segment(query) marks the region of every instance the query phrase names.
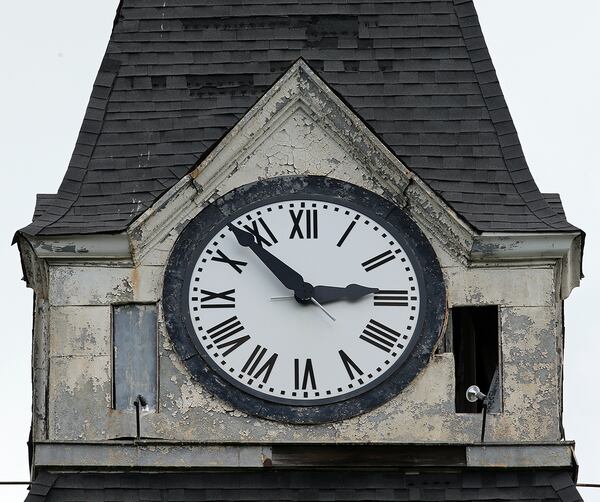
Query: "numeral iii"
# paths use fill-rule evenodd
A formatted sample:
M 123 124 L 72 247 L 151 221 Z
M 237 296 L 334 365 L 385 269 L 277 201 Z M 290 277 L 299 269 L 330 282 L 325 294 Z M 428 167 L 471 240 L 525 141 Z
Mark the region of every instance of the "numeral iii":
M 374 306 L 408 306 L 408 290 L 379 290 L 374 296 Z
M 356 377 L 354 373 L 355 371 L 359 376 L 363 376 L 363 372 L 360 368 L 343 350 L 339 350 L 339 354 L 341 359 L 348 374 L 351 380 L 354 380 Z

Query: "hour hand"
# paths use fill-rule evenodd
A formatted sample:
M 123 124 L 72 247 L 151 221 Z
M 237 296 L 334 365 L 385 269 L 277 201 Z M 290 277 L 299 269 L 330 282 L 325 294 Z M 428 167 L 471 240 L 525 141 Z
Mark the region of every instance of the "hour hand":
M 254 253 L 263 263 L 279 280 L 285 287 L 294 291 L 295 296 L 298 300 L 309 301 L 312 294 L 312 286 L 304 281 L 303 277 L 297 272 L 261 246 L 255 239 L 254 235 L 231 224 L 227 226 L 233 233 L 241 246 L 250 248 Z
M 322 304 L 343 300 L 354 301 L 370 294 L 379 292 L 379 288 L 371 288 L 355 284 L 351 284 L 345 287 L 319 286 L 315 286 L 313 290 L 313 297 L 317 301 Z

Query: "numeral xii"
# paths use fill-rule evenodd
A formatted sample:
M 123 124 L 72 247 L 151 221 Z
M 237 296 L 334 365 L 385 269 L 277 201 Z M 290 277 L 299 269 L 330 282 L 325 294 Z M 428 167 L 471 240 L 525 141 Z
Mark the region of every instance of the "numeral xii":
M 318 239 L 318 213 L 317 209 L 312 209 L 295 211 L 290 209 L 289 212 L 292 219 L 293 228 L 290 235 L 290 239 L 297 237 L 301 239 Z

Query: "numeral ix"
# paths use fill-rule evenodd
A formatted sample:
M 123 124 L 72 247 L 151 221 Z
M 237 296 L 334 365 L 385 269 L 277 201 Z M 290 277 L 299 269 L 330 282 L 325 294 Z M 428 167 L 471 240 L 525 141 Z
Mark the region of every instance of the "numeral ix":
M 231 289 L 223 292 L 215 292 L 207 290 L 201 290 L 202 297 L 200 301 L 201 303 L 201 308 L 235 308 L 235 296 L 234 298 L 235 289 Z M 192 300 L 197 301 L 197 298 L 192 298 Z
M 316 209 L 306 210 L 301 209 L 297 212 L 293 210 L 288 211 L 292 219 L 293 227 L 290 236 L 290 240 L 297 236 L 301 239 L 314 239 L 318 238 L 318 213 Z M 306 231 L 303 232 L 303 226 Z

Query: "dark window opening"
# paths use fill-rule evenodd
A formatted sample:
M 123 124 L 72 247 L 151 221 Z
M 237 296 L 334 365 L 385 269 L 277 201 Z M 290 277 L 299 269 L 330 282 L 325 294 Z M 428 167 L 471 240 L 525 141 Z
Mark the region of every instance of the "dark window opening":
M 456 390 L 455 401 L 457 413 L 478 413 L 482 411 L 483 402 L 469 403 L 465 397 L 466 391 L 471 385 L 477 385 L 483 393 L 489 395 L 488 411 L 500 412 L 499 353 L 499 312 L 497 306 L 482 306 L 478 307 L 456 307 L 452 309 L 452 350 L 455 361 L 455 386 Z
M 131 304 L 113 307 L 113 398 L 114 408 L 118 410 L 134 409 L 134 403 L 141 394 L 150 409 L 156 409 L 157 399 L 157 310 L 156 305 Z

